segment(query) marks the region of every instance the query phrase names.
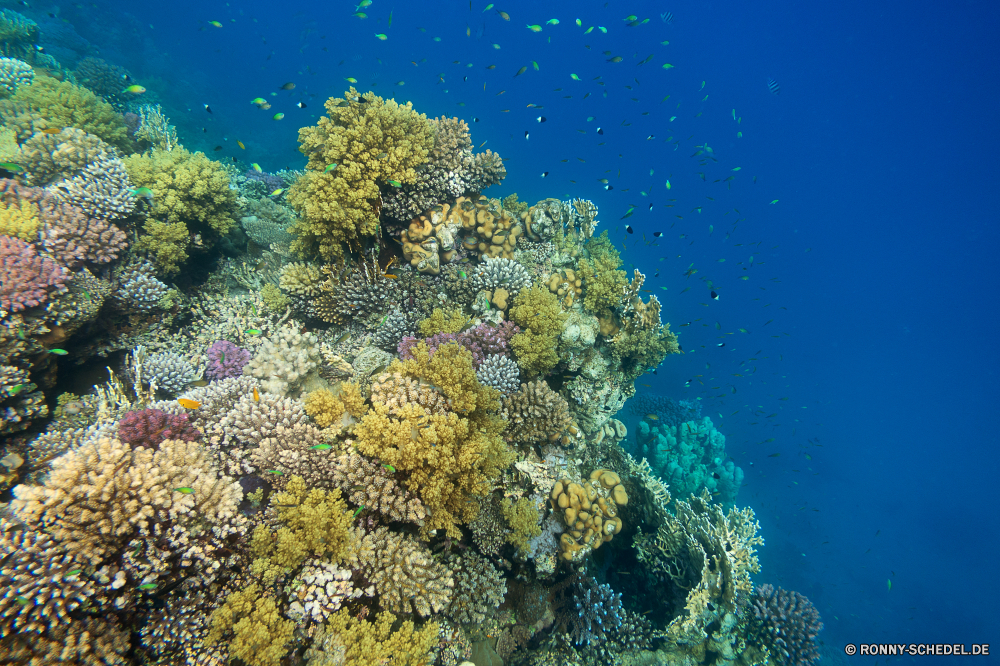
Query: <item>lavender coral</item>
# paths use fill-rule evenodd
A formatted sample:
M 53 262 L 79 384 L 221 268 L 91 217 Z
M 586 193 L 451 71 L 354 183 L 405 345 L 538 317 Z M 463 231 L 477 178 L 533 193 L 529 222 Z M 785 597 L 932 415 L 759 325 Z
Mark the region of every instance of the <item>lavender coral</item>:
M 242 375 L 243 369 L 251 358 L 251 352 L 225 340 L 217 340 L 205 351 L 209 361 L 206 371 L 206 376 L 211 380 L 218 380 Z
M 760 640 L 769 648 L 770 653 L 781 666 L 808 666 L 818 661 L 820 656 L 816 643 L 816 639 L 823 626 L 819 613 L 813 604 L 802 594 L 765 584 L 756 589 L 750 603 L 753 614 L 754 627 Z
M 64 290 L 67 277 L 63 269 L 53 260 L 38 255 L 35 247 L 19 239 L 0 235 L 0 307 L 7 311 L 16 312 L 43 304 L 54 290 Z
M 174 440 L 195 441 L 201 437 L 201 433 L 190 425 L 186 414 L 170 414 L 157 409 L 145 409 L 125 413 L 118 423 L 118 438 L 134 448 L 141 446 L 149 448 L 156 448 L 164 441 L 168 439 Z

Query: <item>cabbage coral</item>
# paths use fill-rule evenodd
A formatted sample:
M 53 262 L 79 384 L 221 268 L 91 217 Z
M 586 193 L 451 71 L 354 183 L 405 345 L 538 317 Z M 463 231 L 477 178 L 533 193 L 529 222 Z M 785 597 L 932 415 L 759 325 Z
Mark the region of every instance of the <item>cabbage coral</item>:
M 300 151 L 308 157 L 307 171 L 290 189 L 286 197 L 302 217 L 288 229 L 297 236 L 292 248 L 307 253 L 317 253 L 329 260 L 343 258 L 345 244 L 377 234 L 381 207 L 380 186 L 392 181 L 413 184 L 417 178 L 416 167 L 425 162 L 433 145 L 432 129 L 425 115 L 415 113 L 410 103 L 399 105 L 393 100 L 386 101 L 370 92 L 361 97 L 353 87 L 344 94 L 346 99 L 330 98 L 326 103 L 327 116 L 320 119 L 316 126 L 302 128 L 299 133 Z

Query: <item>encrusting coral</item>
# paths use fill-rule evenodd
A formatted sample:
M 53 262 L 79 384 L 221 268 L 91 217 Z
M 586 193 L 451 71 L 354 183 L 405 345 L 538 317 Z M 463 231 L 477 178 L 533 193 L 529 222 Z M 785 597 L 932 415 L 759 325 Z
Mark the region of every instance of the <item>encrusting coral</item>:
M 316 126 L 303 128 L 299 132 L 300 151 L 308 157 L 307 172 L 288 190 L 287 199 L 302 216 L 288 230 L 296 236 L 292 249 L 317 254 L 328 260 L 342 259 L 345 245 L 377 234 L 381 204 L 380 186 L 392 186 L 389 180 L 406 185 L 417 181 L 417 167 L 425 162 L 433 145 L 432 129 L 425 116 L 414 112 L 410 104 L 400 105 L 393 100 L 386 101 L 370 92 L 361 95 L 352 87 L 340 98 L 330 98 L 326 103 L 327 116 L 321 118 Z

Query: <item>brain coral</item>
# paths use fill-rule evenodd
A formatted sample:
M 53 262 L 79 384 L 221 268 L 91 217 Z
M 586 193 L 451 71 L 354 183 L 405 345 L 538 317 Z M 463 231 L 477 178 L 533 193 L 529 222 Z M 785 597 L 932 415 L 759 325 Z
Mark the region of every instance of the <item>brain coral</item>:
M 414 112 L 410 103 L 401 105 L 368 92 L 361 97 L 353 87 L 344 94 L 346 99 L 330 98 L 326 103 L 327 116 L 320 119 L 316 126 L 302 128 L 299 133 L 300 151 L 308 157 L 307 172 L 290 188 L 287 197 L 302 217 L 288 229 L 297 236 L 292 248 L 307 252 L 317 252 L 327 260 L 343 257 L 344 244 L 377 234 L 381 207 L 380 187 L 391 181 L 413 184 L 417 178 L 416 168 L 426 161 L 433 144 L 431 126 L 424 115 Z

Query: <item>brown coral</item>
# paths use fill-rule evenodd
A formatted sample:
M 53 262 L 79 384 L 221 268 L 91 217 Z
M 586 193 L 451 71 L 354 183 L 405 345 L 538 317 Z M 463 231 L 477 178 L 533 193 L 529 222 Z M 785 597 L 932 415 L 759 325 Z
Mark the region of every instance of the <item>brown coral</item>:
M 521 385 L 521 390 L 504 398 L 503 416 L 510 424 L 505 434 L 506 441 L 522 445 L 529 445 L 556 442 L 568 446 L 581 436 L 581 432 L 569 413 L 569 406 L 565 398 L 552 390 L 544 380 L 538 379 L 530 383 Z
M 579 561 L 592 549 L 596 549 L 619 533 L 623 525 L 618 509 L 628 503 L 628 497 L 620 478 L 615 472 L 604 469 L 596 469 L 591 473 L 589 481 L 581 484 L 565 478 L 557 481 L 550 494 L 550 500 L 553 511 L 560 512 L 569 530 L 563 533 L 560 539 L 563 559 L 567 561 Z

